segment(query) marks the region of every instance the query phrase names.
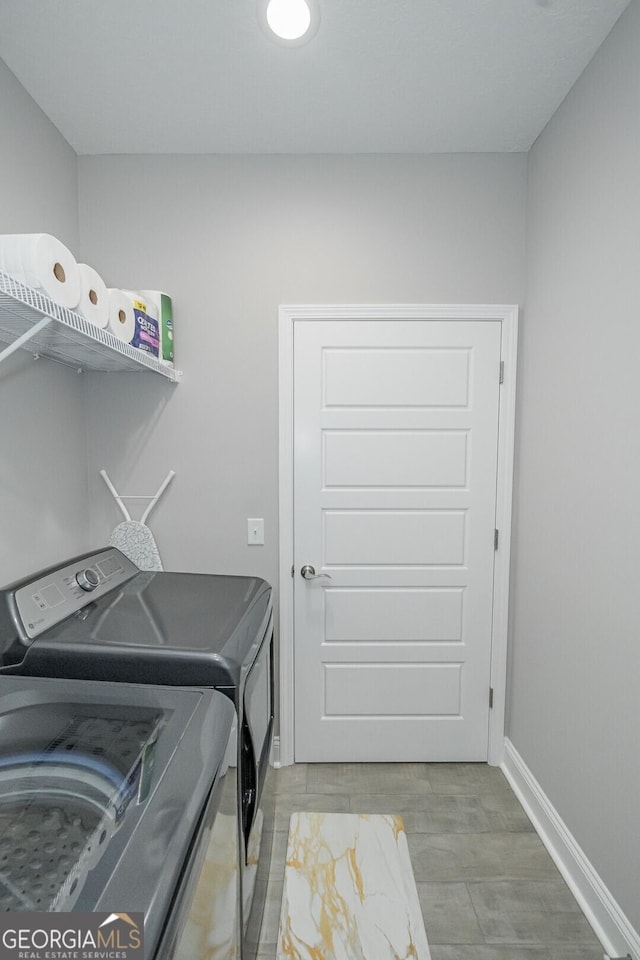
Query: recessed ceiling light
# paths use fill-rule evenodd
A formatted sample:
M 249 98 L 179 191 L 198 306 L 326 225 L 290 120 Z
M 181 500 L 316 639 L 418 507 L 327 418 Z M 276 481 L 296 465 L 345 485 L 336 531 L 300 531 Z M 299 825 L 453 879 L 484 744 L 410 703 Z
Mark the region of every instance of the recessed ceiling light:
M 272 31 L 283 40 L 296 40 L 303 36 L 309 28 L 311 21 L 310 10 L 305 0 L 270 0 L 267 6 L 266 13 L 267 22 Z
M 286 45 L 298 45 L 308 41 L 316 32 L 319 20 L 319 11 L 315 0 L 259 0 L 258 7 L 258 19 L 269 36 Z

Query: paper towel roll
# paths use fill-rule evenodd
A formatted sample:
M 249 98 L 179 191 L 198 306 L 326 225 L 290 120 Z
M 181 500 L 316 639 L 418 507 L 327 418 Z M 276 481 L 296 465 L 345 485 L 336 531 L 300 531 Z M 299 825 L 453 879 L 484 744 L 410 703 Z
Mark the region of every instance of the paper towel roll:
M 96 271 L 90 265 L 79 263 L 78 267 L 80 275 L 81 290 L 80 299 L 77 310 L 90 322 L 103 329 L 107 327 L 109 320 L 109 299 L 105 283 Z
M 127 294 L 133 301 L 134 308 L 139 310 L 158 321 L 158 308 L 155 301 L 147 297 L 145 291 L 127 290 L 122 291 Z
M 151 302 L 156 305 L 156 316 L 159 320 L 161 341 L 161 359 L 166 363 L 173 365 L 174 357 L 173 330 L 172 300 L 170 296 L 162 291 L 152 290 L 143 290 L 139 292 L 147 299 L 147 303 Z
M 130 344 L 134 336 L 136 327 L 133 303 L 130 297 L 122 290 L 110 287 L 107 291 L 109 304 L 108 329 L 113 335 Z
M 152 315 L 157 319 L 159 319 L 160 313 L 160 301 L 161 293 L 158 291 L 144 290 L 140 290 L 139 294 L 146 303 L 147 305 L 147 312 L 152 311 Z
M 80 276 L 75 258 L 65 246 L 53 236 L 46 234 L 20 234 L 16 235 L 0 235 L 0 270 L 22 283 L 40 291 L 59 304 L 72 309 L 78 306 L 80 298 Z

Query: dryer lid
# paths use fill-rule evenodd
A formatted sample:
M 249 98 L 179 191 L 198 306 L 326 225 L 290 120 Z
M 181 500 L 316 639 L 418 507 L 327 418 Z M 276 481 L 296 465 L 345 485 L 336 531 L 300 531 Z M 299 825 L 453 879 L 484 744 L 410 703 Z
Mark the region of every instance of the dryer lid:
M 187 685 L 238 686 L 243 669 L 253 662 L 268 626 L 271 609 L 271 588 L 262 578 L 194 573 L 140 572 L 114 548 L 84 556 L 5 589 L 0 595 L 0 661 L 4 667 L 16 664 L 18 671 L 42 675 Z

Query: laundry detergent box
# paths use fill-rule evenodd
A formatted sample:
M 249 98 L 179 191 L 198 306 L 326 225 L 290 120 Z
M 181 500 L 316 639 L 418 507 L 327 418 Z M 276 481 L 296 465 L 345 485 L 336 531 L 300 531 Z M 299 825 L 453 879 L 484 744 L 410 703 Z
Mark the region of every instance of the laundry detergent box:
M 131 342 L 133 346 L 157 358 L 160 356 L 160 324 L 156 314 L 155 305 L 149 300 L 143 299 L 141 295 L 132 291 L 127 291 L 133 302 L 135 325 L 135 332 Z

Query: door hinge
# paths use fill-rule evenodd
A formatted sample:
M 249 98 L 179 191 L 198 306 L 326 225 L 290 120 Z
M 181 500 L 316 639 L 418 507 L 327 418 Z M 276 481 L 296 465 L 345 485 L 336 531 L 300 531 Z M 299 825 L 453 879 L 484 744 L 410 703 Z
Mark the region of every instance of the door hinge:
M 494 695 L 494 691 L 492 687 L 491 686 L 489 693 L 489 708 L 492 709 L 493 707 Z
M 295 572 L 295 565 L 292 565 L 291 570 L 291 578 L 294 578 Z
M 496 528 L 494 532 L 494 550 L 498 551 L 499 537 L 499 530 Z
M 504 361 L 500 361 L 499 378 L 499 383 L 503 385 L 504 379 L 504 368 L 505 366 Z

